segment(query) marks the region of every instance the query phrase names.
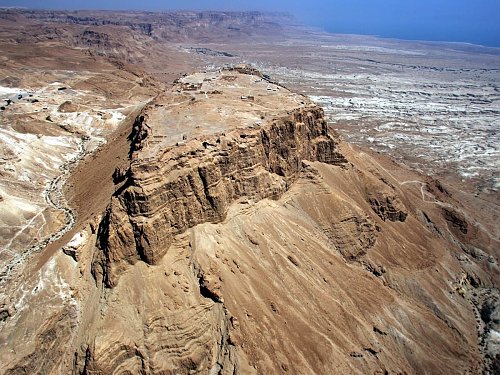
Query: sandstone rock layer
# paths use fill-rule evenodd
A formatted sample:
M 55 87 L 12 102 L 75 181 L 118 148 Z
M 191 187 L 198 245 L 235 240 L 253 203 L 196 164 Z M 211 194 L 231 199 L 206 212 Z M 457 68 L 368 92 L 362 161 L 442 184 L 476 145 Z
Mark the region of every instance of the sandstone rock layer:
M 125 261 L 131 264 L 140 259 L 150 264 L 158 263 L 168 249 L 175 235 L 204 222 L 221 222 L 225 217 L 229 206 L 239 198 L 250 197 L 256 201 L 266 198 L 278 199 L 299 176 L 303 168 L 302 160 L 319 161 L 340 165 L 346 162 L 344 157 L 336 151 L 336 141 L 328 133 L 322 110 L 316 107 L 295 110 L 284 118 L 275 119 L 270 123 L 256 129 L 236 130 L 226 134 L 192 141 L 185 145 L 167 150 L 157 158 L 144 161 L 137 157 L 132 162 L 126 187 L 112 200 L 101 225 L 99 243 L 103 253 L 94 269 L 97 274 L 103 273 L 106 286 L 114 286 L 116 264 Z M 138 143 L 148 139 L 144 129 L 147 125 L 145 117 L 141 115 L 137 122 L 134 149 L 139 149 Z
M 39 310 L 27 309 L 19 301 L 15 310 L 2 312 L 3 335 L 9 335 L 10 350 L 1 352 L 0 373 L 149 374 L 396 374 L 400 373 L 475 374 L 484 370 L 484 350 L 479 341 L 495 329 L 491 318 L 498 285 L 498 241 L 471 220 L 467 208 L 460 203 L 460 193 L 446 194 L 436 181 L 407 170 L 379 155 L 352 148 L 328 130 L 321 108 L 250 69 L 198 73 L 182 78 L 175 87 L 150 103 L 130 124 L 129 164 L 108 168 L 116 189 L 103 215 L 81 228 L 81 241 L 73 241 L 70 256 L 61 251 L 47 264 L 42 264 L 20 293 L 19 300 L 42 306 Z M 36 327 L 26 323 L 46 313 L 45 324 Z M 59 284 L 47 287 L 48 277 Z

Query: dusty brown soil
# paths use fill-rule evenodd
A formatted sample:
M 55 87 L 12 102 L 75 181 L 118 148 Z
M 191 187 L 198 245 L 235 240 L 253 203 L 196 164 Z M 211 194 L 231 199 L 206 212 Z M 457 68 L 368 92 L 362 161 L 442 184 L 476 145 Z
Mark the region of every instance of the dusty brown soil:
M 61 80 L 77 92 L 91 92 L 107 104 L 98 108 L 122 111 L 126 118 L 104 135 L 107 142 L 72 168 L 64 186 L 65 198 L 76 214 L 74 225 L 57 240 L 26 258 L 15 275 L 1 280 L 4 290 L 0 304 L 0 373 L 191 373 L 250 374 L 290 373 L 299 374 L 392 373 L 475 374 L 494 369 L 494 337 L 497 325 L 499 266 L 498 211 L 495 204 L 479 197 L 461 181 L 441 181 L 414 171 L 377 152 L 346 143 L 328 126 L 321 110 L 306 98 L 249 71 L 204 72 L 184 77 L 170 89 L 171 81 L 201 62 L 200 54 L 217 54 L 218 48 L 195 52 L 177 44 L 191 42 L 263 41 L 266 34 L 276 31 L 276 38 L 285 38 L 286 27 L 259 15 L 180 14 L 173 15 L 114 14 L 117 25 L 88 25 L 85 16 L 95 22 L 109 17 L 109 13 L 82 13 L 78 22 L 61 12 L 47 20 L 47 13 L 19 14 L 6 11 L 0 30 L 0 44 L 6 53 L 0 65 L 0 80 L 10 85 L 42 87 Z M 30 134 L 43 125 L 42 135 L 68 134 L 53 122 L 37 120 L 15 108 L 1 115 L 13 120 L 13 132 Z M 65 218 L 54 209 L 51 225 L 48 229 L 56 231 Z M 185 33 L 168 34 L 179 29 L 172 20 L 185 22 Z M 91 114 L 92 102 L 74 102 Z M 260 34 L 254 25 L 264 21 Z M 28 30 L 16 37 L 17 29 Z

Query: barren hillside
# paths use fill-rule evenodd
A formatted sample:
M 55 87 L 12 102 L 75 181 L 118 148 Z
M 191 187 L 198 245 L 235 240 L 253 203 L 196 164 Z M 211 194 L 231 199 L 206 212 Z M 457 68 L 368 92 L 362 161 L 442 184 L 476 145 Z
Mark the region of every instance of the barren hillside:
M 9 100 L 1 111 L 0 210 L 1 227 L 0 374 L 430 374 L 464 374 L 495 373 L 499 367 L 499 266 L 498 206 L 478 193 L 408 168 L 407 160 L 397 163 L 387 155 L 345 141 L 320 105 L 247 64 L 201 68 L 201 64 L 238 60 L 237 53 L 221 46 L 236 43 L 261 43 L 267 34 L 286 42 L 292 33 L 303 37 L 305 32 L 284 15 L 252 13 L 177 13 L 41 12 L 2 10 L 0 41 L 4 53 L 0 66 L 1 93 Z

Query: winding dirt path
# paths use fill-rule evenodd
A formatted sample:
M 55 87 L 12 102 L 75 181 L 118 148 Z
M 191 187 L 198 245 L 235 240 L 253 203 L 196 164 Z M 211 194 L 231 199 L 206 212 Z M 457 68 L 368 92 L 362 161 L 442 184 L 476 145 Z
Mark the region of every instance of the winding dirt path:
M 64 194 L 64 186 L 70 174 L 71 169 L 89 154 L 87 146 L 91 138 L 82 136 L 80 139 L 78 151 L 76 155 L 60 167 L 61 174 L 52 179 L 47 185 L 43 192 L 43 196 L 49 207 L 63 212 L 65 216 L 65 222 L 63 226 L 55 232 L 47 236 L 24 251 L 18 254 L 4 266 L 0 273 L 0 289 L 21 271 L 20 266 L 24 264 L 28 258 L 44 249 L 48 245 L 59 239 L 74 227 L 76 220 L 76 216 L 66 200 Z M 33 219 L 14 236 L 10 243 L 29 226 Z M 36 216 L 43 214 L 46 208 L 39 212 Z
M 385 168 L 372 158 L 368 161 L 374 164 L 383 171 L 400 186 L 407 184 L 419 184 L 422 200 L 427 203 L 435 204 L 441 207 L 450 208 L 461 213 L 465 217 L 467 221 L 483 231 L 492 241 L 496 243 L 500 243 L 500 239 L 495 237 L 484 225 L 473 218 L 466 212 L 458 207 L 438 200 L 435 197 L 424 189 L 429 186 L 426 182 L 415 180 L 400 181 L 395 177 Z M 368 156 L 363 152 L 361 152 L 357 155 L 360 156 L 366 160 Z M 432 198 L 429 201 L 426 197 Z

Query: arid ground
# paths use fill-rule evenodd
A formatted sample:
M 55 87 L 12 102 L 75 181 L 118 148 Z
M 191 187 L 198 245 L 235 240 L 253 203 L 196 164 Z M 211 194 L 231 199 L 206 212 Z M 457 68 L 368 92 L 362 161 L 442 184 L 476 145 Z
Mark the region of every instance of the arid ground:
M 412 42 L 351 35 L 331 35 L 299 25 L 286 14 L 203 12 L 66 12 L 1 9 L 0 20 L 0 374 L 8 374 L 472 374 L 495 374 L 500 370 L 499 209 L 500 49 L 462 44 Z

